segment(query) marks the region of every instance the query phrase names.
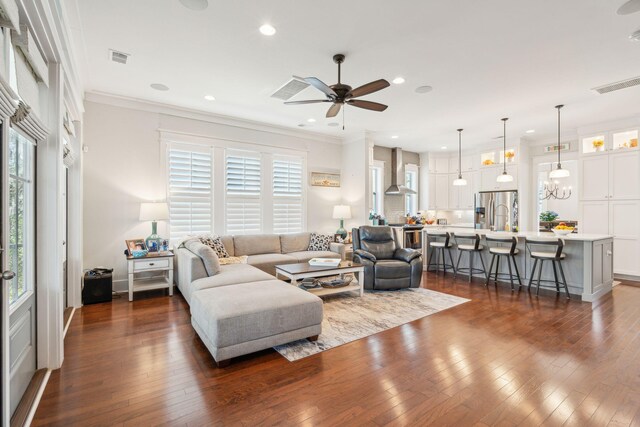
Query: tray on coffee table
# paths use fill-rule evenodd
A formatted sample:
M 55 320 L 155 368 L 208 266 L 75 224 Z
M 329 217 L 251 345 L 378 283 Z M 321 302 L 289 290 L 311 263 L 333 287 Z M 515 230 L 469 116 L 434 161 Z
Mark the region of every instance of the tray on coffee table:
M 358 291 L 360 296 L 363 296 L 364 270 L 364 265 L 348 261 L 342 261 L 339 265 L 334 267 L 312 266 L 307 263 L 303 263 L 280 265 L 276 266 L 276 278 L 286 277 L 291 280 L 291 285 L 298 286 L 299 281 L 305 278 L 317 278 L 354 273 L 357 279 L 346 286 L 337 288 L 312 288 L 306 290 L 319 296 L 352 291 Z

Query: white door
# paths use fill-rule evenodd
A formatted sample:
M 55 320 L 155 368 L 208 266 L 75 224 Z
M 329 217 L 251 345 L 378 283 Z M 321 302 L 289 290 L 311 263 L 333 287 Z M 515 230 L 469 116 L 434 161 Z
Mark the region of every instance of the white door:
M 502 174 L 502 170 L 495 167 L 489 167 L 481 169 L 480 174 L 480 191 L 494 191 L 499 189 L 499 186 L 496 180 L 497 180 L 498 172 Z
M 33 143 L 13 129 L 9 129 L 7 138 L 2 138 L 2 162 L 1 166 L 2 180 L 1 226 L 2 232 L 2 265 L 3 313 L 8 314 L 8 324 L 4 331 L 7 335 L 3 342 L 3 380 L 9 377 L 8 388 L 3 389 L 3 407 L 9 407 L 9 415 L 13 414 L 36 369 L 36 313 L 35 290 L 35 147 Z
M 613 154 L 609 155 L 609 198 L 619 200 L 640 199 L 640 154 L 637 152 L 622 152 L 624 153 Z
M 609 160 L 607 155 L 597 155 L 581 159 L 581 181 L 579 186 L 581 195 L 580 199 L 589 201 L 596 200 L 605 200 L 609 198 L 609 185 L 608 181 L 609 171 Z
M 471 172 L 463 172 L 463 178 L 467 180 L 467 185 L 460 187 L 459 194 L 459 203 L 460 209 L 473 209 L 474 207 L 475 182 L 476 180 L 475 178 L 476 174 Z
M 609 203 L 606 201 L 595 201 L 591 202 L 580 202 L 580 212 L 579 231 L 582 233 L 597 234 L 609 234 Z
M 614 245 L 615 249 L 614 258 L 614 273 L 633 275 L 640 275 L 640 266 L 638 260 L 640 260 L 640 227 L 638 223 L 638 218 L 640 218 L 640 202 L 636 201 L 611 201 L 609 204 L 609 231 L 614 237 Z

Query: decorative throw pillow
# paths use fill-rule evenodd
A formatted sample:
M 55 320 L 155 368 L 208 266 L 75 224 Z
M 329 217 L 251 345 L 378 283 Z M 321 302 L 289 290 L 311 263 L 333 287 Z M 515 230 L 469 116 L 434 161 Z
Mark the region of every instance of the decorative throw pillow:
M 228 258 L 229 255 L 224 246 L 221 239 L 218 235 L 201 235 L 197 237 L 202 243 L 212 248 L 216 253 L 219 258 Z
M 248 256 L 246 255 L 242 255 L 244 256 L 221 258 L 219 259 L 220 265 L 239 264 L 247 264 Z
M 325 235 L 313 232 L 312 231 L 310 238 L 310 243 L 308 249 L 310 251 L 328 251 L 330 248 L 330 244 L 333 239 L 333 235 Z

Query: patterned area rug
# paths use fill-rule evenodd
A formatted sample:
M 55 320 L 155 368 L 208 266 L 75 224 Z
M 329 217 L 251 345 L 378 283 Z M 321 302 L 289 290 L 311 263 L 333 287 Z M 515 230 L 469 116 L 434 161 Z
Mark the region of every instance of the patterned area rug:
M 468 299 L 421 288 L 396 291 L 366 291 L 363 297 L 359 297 L 351 293 L 338 294 L 324 297 L 324 318 L 322 326 L 322 333 L 316 342 L 301 340 L 273 348 L 290 361 L 295 361 L 318 353 L 424 317 L 469 301 Z

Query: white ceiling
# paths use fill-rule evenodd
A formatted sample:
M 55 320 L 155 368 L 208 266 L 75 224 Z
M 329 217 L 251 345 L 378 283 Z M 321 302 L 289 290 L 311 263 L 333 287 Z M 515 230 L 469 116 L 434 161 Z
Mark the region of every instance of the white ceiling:
M 564 103 L 563 126 L 568 132 L 581 126 L 640 115 L 640 86 L 600 96 L 590 88 L 640 75 L 640 42 L 629 42 L 628 35 L 640 27 L 640 13 L 620 17 L 615 11 L 625 0 L 500 0 L 417 0 L 397 2 L 378 0 L 253 0 L 233 1 L 209 0 L 209 8 L 199 12 L 187 9 L 177 0 L 75 0 L 80 23 L 73 28 L 81 57 L 85 90 L 126 96 L 296 128 L 303 122 L 307 130 L 340 136 L 368 130 L 374 132 L 376 143 L 419 151 L 457 147 L 457 128 L 464 127 L 464 145 L 488 142 L 502 133 L 501 117 L 509 116 L 508 135 L 521 137 L 527 129 L 535 129 L 537 138 L 552 135 L 556 128 L 555 104 Z M 327 104 L 288 106 L 269 96 L 293 75 L 316 76 L 330 85 L 337 81 L 337 69 L 331 58 L 334 53 L 346 53 L 341 80 L 354 87 L 379 78 L 405 77 L 406 82 L 362 98 L 388 104 L 389 108 L 382 114 L 349 107 L 346 112 L 346 131 L 326 125 L 336 119 L 324 119 Z M 127 66 L 108 61 L 108 48 L 132 54 Z M 293 99 L 321 99 L 321 93 L 310 87 Z M 273 37 L 263 36 L 257 29 L 267 21 L 278 30 Z M 171 89 L 164 93 L 149 88 L 152 83 L 163 83 Z M 417 95 L 416 86 L 433 85 L 434 91 Z M 203 99 L 207 93 L 216 96 L 214 103 Z M 308 117 L 318 121 L 308 125 Z

